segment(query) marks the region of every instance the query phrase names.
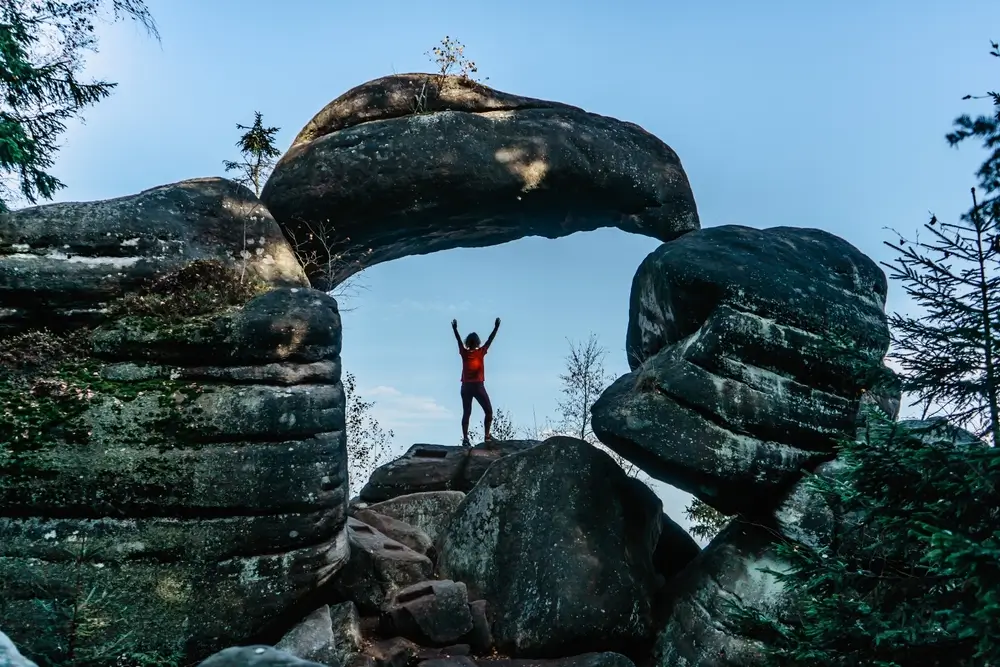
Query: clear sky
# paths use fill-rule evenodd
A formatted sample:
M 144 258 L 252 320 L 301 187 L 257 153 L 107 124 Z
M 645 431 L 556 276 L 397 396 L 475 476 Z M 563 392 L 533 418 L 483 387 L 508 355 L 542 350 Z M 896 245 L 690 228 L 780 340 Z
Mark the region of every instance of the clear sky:
M 943 136 L 958 113 L 986 111 L 987 102 L 961 102 L 962 95 L 996 88 L 1000 62 L 988 55 L 990 39 L 1000 39 L 1000 4 L 993 0 L 915 0 L 789 1 L 563 0 L 338 2 L 323 0 L 147 0 L 163 35 L 159 44 L 128 23 L 104 29 L 101 52 L 89 60 L 91 73 L 120 83 L 114 94 L 68 131 L 54 173 L 68 184 L 56 201 L 105 199 L 192 177 L 222 175 L 222 160 L 234 158 L 237 123 L 249 124 L 258 109 L 268 124 L 282 127 L 277 144 L 284 150 L 301 127 L 327 102 L 359 83 L 388 74 L 432 70 L 426 53 L 447 34 L 462 41 L 489 86 L 514 93 L 564 102 L 640 124 L 678 151 L 693 187 L 703 225 L 812 226 L 840 235 L 876 259 L 885 259 L 886 225 L 911 232 L 933 211 L 944 219 L 965 210 L 981 152 L 970 145 L 958 151 L 948 147 Z M 616 375 L 628 370 L 623 350 L 631 279 L 640 261 L 659 244 L 612 229 L 553 240 L 531 238 L 492 248 L 450 251 L 381 264 L 363 274 L 364 290 L 344 304 L 344 362 L 401 450 L 415 442 L 457 443 L 460 437 L 459 363 L 450 330 L 451 319 L 484 335 L 498 315 L 504 326 L 487 359 L 487 385 L 495 404 L 526 426 L 554 415 L 567 339 L 583 340 L 593 331 L 609 351 L 607 366 Z M 669 514 L 679 520 L 687 496 L 659 488 Z M 890 289 L 890 309 L 904 308 L 898 289 Z

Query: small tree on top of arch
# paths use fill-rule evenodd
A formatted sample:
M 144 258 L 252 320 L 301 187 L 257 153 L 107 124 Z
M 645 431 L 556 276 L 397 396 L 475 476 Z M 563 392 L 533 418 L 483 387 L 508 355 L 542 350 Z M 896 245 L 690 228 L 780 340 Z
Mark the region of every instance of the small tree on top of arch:
M 464 54 L 465 46 L 457 40 L 453 40 L 450 36 L 446 36 L 441 41 L 439 46 L 435 46 L 432 50 L 425 54 L 438 66 L 438 75 L 445 76 L 451 74 L 456 74 L 465 79 L 476 80 L 472 75 L 477 73 L 478 69 L 475 62 L 466 58 Z

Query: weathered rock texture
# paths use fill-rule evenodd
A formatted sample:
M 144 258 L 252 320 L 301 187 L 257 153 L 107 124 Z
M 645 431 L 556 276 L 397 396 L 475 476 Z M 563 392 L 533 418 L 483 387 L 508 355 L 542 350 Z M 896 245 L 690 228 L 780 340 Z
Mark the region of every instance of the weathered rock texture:
M 513 656 L 553 657 L 591 650 L 620 650 L 639 654 L 653 633 L 652 603 L 656 577 L 652 559 L 661 528 L 661 502 L 646 485 L 626 475 L 610 456 L 587 443 L 573 438 L 555 437 L 534 448 L 496 461 L 465 499 L 439 540 L 438 565 L 441 576 L 464 582 L 473 598 L 486 598 L 494 614 L 493 633 L 499 650 Z
M 367 266 L 397 258 L 452 248 L 494 245 L 533 235 L 551 238 L 611 226 L 667 241 L 699 226 L 694 197 L 677 155 L 664 143 L 635 124 L 593 114 L 571 106 L 499 92 L 460 77 L 408 74 L 381 78 L 356 87 L 330 103 L 307 124 L 274 169 L 261 197 L 291 238 L 304 242 L 304 251 L 336 255 L 338 265 L 307 267 L 314 285 L 323 289 Z M 321 235 L 326 241 L 309 240 L 310 233 Z
M 656 667 L 730 667 L 734 665 L 754 665 L 758 649 L 756 642 L 746 637 L 733 615 L 731 605 L 736 604 L 781 618 L 792 602 L 779 581 L 765 570 L 787 571 L 789 565 L 776 550 L 779 541 L 790 540 L 813 547 L 832 544 L 840 532 L 841 520 L 807 480 L 797 483 L 769 520 L 748 522 L 735 518 L 685 570 L 670 580 L 666 591 L 665 622 L 654 651 Z M 830 479 L 842 473 L 844 467 L 838 460 L 820 464 L 814 474 Z
M 370 510 L 393 518 L 419 528 L 435 542 L 467 495 L 459 491 L 433 491 L 403 495 L 369 506 Z
M 475 485 L 493 462 L 500 458 L 536 446 L 539 441 L 491 441 L 474 447 L 450 446 L 430 444 L 415 444 L 401 457 L 383 465 L 374 471 L 360 493 L 360 500 L 367 502 L 378 502 L 404 495 L 423 492 L 451 490 L 467 492 Z
M 0 257 L 0 311 L 26 314 L 35 299 L 48 299 L 65 331 L 58 335 L 35 328 L 4 336 L 0 388 L 0 624 L 25 651 L 64 665 L 71 634 L 79 661 L 131 632 L 118 650 L 194 659 L 251 637 L 332 576 L 347 558 L 344 399 L 340 376 L 340 317 L 335 299 L 306 287 L 271 287 L 304 279 L 294 264 L 281 269 L 291 252 L 262 208 L 250 215 L 223 180 L 204 180 L 167 186 L 111 202 L 41 207 L 3 216 L 4 238 L 31 246 Z M 123 292 L 142 294 L 147 283 L 199 265 L 197 257 L 208 257 L 221 285 L 237 285 L 237 302 L 218 292 L 207 302 L 194 292 L 175 302 L 193 310 L 150 315 L 147 300 L 123 300 Z M 105 321 L 96 330 L 68 315 L 69 308 L 96 313 Z M 246 263 L 240 257 L 244 225 L 260 234 Z M 174 297 L 154 290 L 145 295 L 153 301 Z M 258 286 L 246 293 L 240 276 Z M 114 256 L 140 258 L 115 264 Z
M 329 605 L 325 605 L 310 614 L 282 637 L 274 648 L 288 653 L 297 658 L 314 661 L 334 667 L 346 667 L 340 660 L 337 650 L 337 639 L 334 634 L 333 622 Z
M 378 615 L 387 599 L 400 589 L 429 578 L 434 570 L 430 559 L 387 537 L 375 529 L 355 519 L 348 519 L 348 534 L 351 550 L 350 560 L 337 576 L 333 586 L 335 592 L 340 598 L 354 602 L 362 613 L 369 615 Z
M 249 190 L 223 178 L 200 178 L 162 186 L 120 198 L 90 202 L 48 204 L 0 215 L 0 327 L 63 327 L 78 323 L 104 320 L 107 304 L 138 288 L 146 280 L 169 273 L 198 260 L 219 260 L 246 270 L 247 276 L 275 286 L 308 286 L 306 279 L 293 251 L 269 212 Z
M 883 311 L 887 285 L 884 274 L 874 262 L 844 240 L 820 230 L 780 227 L 762 230 L 738 226 L 721 226 L 692 232 L 661 246 L 642 262 L 633 281 L 626 348 L 632 372 L 617 380 L 596 402 L 592 411 L 594 429 L 602 442 L 639 465 L 650 475 L 694 494 L 720 511 L 769 514 L 803 469 L 831 456 L 837 438 L 854 433 L 863 383 L 851 354 L 835 348 L 839 344 L 869 359 L 881 359 L 888 346 L 888 331 Z
M 197 667 L 338 667 L 335 665 L 327 665 L 299 658 L 285 651 L 264 645 L 253 645 L 227 648 L 212 655 L 200 663 Z

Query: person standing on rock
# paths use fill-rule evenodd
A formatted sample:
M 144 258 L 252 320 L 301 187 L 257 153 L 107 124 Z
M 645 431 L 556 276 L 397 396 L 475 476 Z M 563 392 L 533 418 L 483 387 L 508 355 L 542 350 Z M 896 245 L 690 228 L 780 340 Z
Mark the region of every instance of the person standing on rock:
M 452 327 L 463 363 L 461 393 L 463 408 L 462 422 L 463 446 L 470 446 L 468 431 L 473 399 L 479 403 L 484 412 L 484 441 L 492 441 L 491 428 L 493 412 L 489 396 L 485 388 L 484 358 L 499 329 L 501 318 L 496 318 L 494 328 L 484 345 L 480 346 L 480 338 L 474 331 L 465 338 L 464 344 L 459 332 L 457 320 L 452 320 Z

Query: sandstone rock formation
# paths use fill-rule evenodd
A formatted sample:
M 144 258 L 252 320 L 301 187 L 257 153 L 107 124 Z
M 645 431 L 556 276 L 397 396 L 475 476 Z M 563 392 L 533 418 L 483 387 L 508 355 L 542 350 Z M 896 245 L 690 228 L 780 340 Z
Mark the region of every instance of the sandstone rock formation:
M 733 616 L 733 604 L 782 617 L 790 602 L 780 582 L 765 570 L 787 571 L 789 565 L 778 554 L 776 547 L 780 540 L 791 540 L 812 546 L 830 543 L 837 528 L 837 519 L 830 508 L 808 483 L 800 482 L 767 522 L 734 519 L 685 570 L 670 580 L 666 593 L 665 622 L 654 650 L 654 666 L 659 667 L 728 667 L 732 665 L 753 665 L 758 646 L 745 636 L 743 630 Z M 821 465 L 814 473 L 827 477 L 836 476 L 843 468 L 835 459 Z
M 458 509 L 438 543 L 438 568 L 441 575 L 466 583 L 472 596 L 487 599 L 494 614 L 493 634 L 501 650 L 515 656 L 552 657 L 590 650 L 616 650 L 638 653 L 654 632 L 652 602 L 656 577 L 652 558 L 661 528 L 661 502 L 644 484 L 628 477 L 608 455 L 585 442 L 565 437 L 552 437 L 537 447 L 496 461 Z
M 803 469 L 831 456 L 836 439 L 854 431 L 864 381 L 852 367 L 857 356 L 880 360 L 888 346 L 888 331 L 883 310 L 887 286 L 885 276 L 875 263 L 842 239 L 819 230 L 780 227 L 763 230 L 737 226 L 721 226 L 692 232 L 660 247 L 642 262 L 633 281 L 626 349 L 632 371 L 608 388 L 593 407 L 593 427 L 601 441 L 661 480 L 694 494 L 725 513 L 770 513 Z
M 97 654 L 130 633 L 120 648 L 169 658 L 201 656 L 252 637 L 329 579 L 347 559 L 344 400 L 340 377 L 340 319 L 335 299 L 309 288 L 274 222 L 249 192 L 219 178 L 181 183 L 106 202 L 42 206 L 0 216 L 0 312 L 9 314 L 0 347 L 0 507 L 0 625 L 26 652 L 61 664 Z
M 321 260 L 307 268 L 314 285 L 324 290 L 367 266 L 397 258 L 452 248 L 489 246 L 533 235 L 551 238 L 611 226 L 667 241 L 699 226 L 694 197 L 677 155 L 659 139 L 633 124 L 590 113 L 567 105 L 509 95 L 459 77 L 407 74 L 386 77 L 358 86 L 331 102 L 308 123 L 273 170 L 261 197 L 291 239 L 300 244 L 305 255 L 317 255 Z M 333 255 L 335 265 L 323 261 Z
M 389 538 L 374 528 L 356 519 L 348 519 L 348 534 L 351 551 L 350 560 L 339 573 L 333 585 L 335 593 L 342 599 L 352 601 L 362 613 L 378 615 L 386 602 L 395 592 L 412 584 L 424 581 L 432 575 L 433 563 L 427 556 L 420 554 Z
M 400 496 L 368 506 L 370 510 L 409 524 L 418 528 L 430 537 L 435 543 L 466 496 L 461 491 L 432 491 L 415 493 Z
M 502 457 L 537 445 L 539 441 L 492 441 L 471 447 L 418 444 L 414 445 L 401 457 L 385 464 L 374 471 L 360 493 L 360 500 L 369 503 L 375 503 L 403 495 L 425 492 L 450 490 L 468 492 L 479 480 L 493 462 Z
M 294 253 L 270 214 L 248 189 L 221 178 L 202 178 L 162 186 L 120 198 L 89 202 L 49 204 L 20 210 L 0 217 L 0 330 L 20 326 L 60 328 L 106 319 L 105 307 L 154 277 L 168 275 L 196 260 L 218 260 L 246 272 L 247 276 L 274 286 L 308 286 Z

